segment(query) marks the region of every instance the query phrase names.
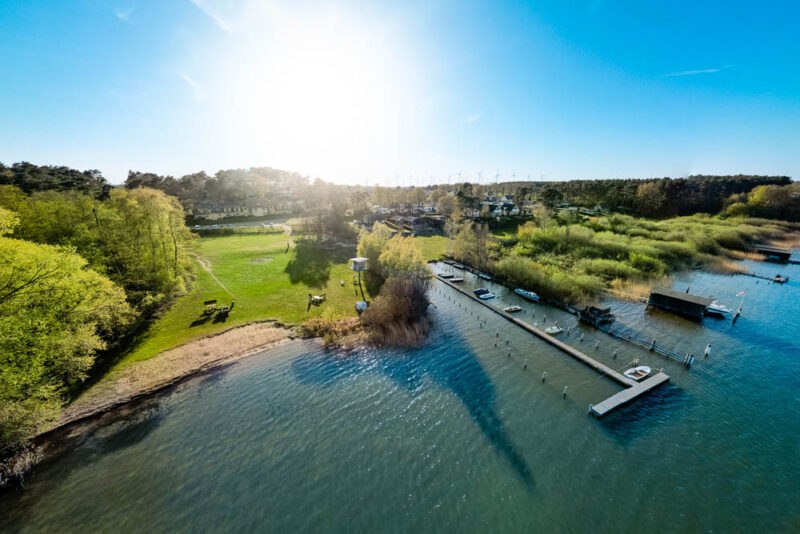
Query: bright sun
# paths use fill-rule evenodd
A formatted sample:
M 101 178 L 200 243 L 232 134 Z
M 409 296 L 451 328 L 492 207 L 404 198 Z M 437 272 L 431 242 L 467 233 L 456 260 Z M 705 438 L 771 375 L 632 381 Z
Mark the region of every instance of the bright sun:
M 414 106 L 410 80 L 412 75 L 390 40 L 390 33 L 375 29 L 337 12 L 323 15 L 311 20 L 271 14 L 269 27 L 249 28 L 244 35 L 234 37 L 235 45 L 227 49 L 220 79 L 225 97 L 218 102 L 220 117 L 232 151 L 240 161 L 262 161 L 349 181 L 356 177 L 346 175 L 354 166 L 374 173 L 396 164 L 398 146 Z

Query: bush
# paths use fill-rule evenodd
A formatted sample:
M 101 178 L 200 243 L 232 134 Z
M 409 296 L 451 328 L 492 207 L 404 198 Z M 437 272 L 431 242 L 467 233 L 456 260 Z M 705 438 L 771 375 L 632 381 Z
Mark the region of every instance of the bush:
M 666 264 L 660 260 L 645 254 L 637 252 L 631 252 L 630 257 L 630 262 L 637 270 L 656 276 L 662 276 L 666 271 Z
M 426 295 L 429 285 L 429 279 L 418 277 L 401 277 L 395 276 L 389 278 L 384 284 L 378 297 L 362 315 L 362 323 L 367 332 L 368 339 L 377 345 L 416 346 L 422 343 L 429 333 L 431 325 L 426 316 L 429 303 Z
M 641 276 L 641 272 L 632 266 L 620 261 L 605 259 L 587 259 L 578 263 L 578 268 L 591 275 L 600 276 L 608 280 L 616 278 L 628 279 Z

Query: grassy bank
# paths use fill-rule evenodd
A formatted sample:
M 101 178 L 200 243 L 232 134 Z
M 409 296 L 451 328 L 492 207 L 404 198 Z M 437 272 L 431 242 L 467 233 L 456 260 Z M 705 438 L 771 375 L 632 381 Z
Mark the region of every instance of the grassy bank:
M 273 319 L 285 324 L 298 325 L 312 318 L 334 319 L 355 316 L 354 303 L 362 298 L 353 284 L 353 275 L 347 260 L 355 254 L 354 249 L 323 250 L 316 247 L 292 244 L 287 252 L 290 239 L 286 234 L 236 235 L 198 239 L 196 279 L 190 292 L 179 299 L 168 312 L 150 327 L 142 339 L 119 363 L 117 367 L 123 367 L 133 362 L 147 359 L 178 345 L 243 324 Z M 226 321 L 202 318 L 203 301 L 215 299 L 221 304 L 236 303 Z M 447 245 L 446 239 L 440 236 L 416 238 L 427 260 L 443 255 Z M 308 306 L 308 293 L 326 294 L 327 300 L 320 306 Z M 373 299 L 364 285 L 365 297 Z
M 190 292 L 178 300 L 167 313 L 151 326 L 142 340 L 118 365 L 124 366 L 132 362 L 147 359 L 163 351 L 183 343 L 239 325 L 272 319 L 288 324 L 298 324 L 313 316 L 355 316 L 353 304 L 361 298 L 356 296 L 347 260 L 353 251 L 343 249 L 334 253 L 307 246 L 298 247 L 293 243 L 287 252 L 288 235 L 238 235 L 199 239 L 197 254 L 197 277 Z M 202 317 L 203 301 L 215 299 L 221 304 L 236 303 L 226 321 Z M 328 299 L 320 306 L 308 306 L 308 293 L 318 294 L 325 293 Z M 344 280 L 346 285 L 340 286 L 340 280 Z

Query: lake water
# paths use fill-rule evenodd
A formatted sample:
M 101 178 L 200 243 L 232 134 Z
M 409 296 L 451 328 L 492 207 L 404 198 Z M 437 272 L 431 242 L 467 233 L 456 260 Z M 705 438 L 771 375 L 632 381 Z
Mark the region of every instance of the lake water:
M 737 292 L 746 291 L 743 316 L 735 323 L 707 318 L 700 325 L 633 303 L 612 302 L 619 320 L 680 352 L 692 351 L 700 357 L 691 369 L 582 326 L 563 339 L 619 370 L 635 358 L 672 376 L 671 383 L 600 421 L 587 416 L 587 408 L 619 390 L 617 385 L 439 283 L 433 292 L 435 330 L 424 348 L 404 351 L 366 350 L 348 353 L 325 351 L 314 341 L 299 341 L 185 385 L 133 419 L 103 427 L 76 449 L 38 469 L 24 491 L 0 496 L 0 532 L 185 532 L 212 531 L 431 532 L 449 531 L 630 532 L 635 531 L 800 532 L 800 267 L 749 263 L 755 272 L 790 274 L 791 282 L 781 286 L 750 278 L 693 273 L 676 280 L 673 287 L 715 297 L 732 308 L 738 307 Z M 493 284 L 500 297 L 493 305 L 521 304 L 525 321 L 574 326 L 575 318 L 554 309 L 527 303 Z M 711 342 L 712 356 L 703 360 L 702 351 Z

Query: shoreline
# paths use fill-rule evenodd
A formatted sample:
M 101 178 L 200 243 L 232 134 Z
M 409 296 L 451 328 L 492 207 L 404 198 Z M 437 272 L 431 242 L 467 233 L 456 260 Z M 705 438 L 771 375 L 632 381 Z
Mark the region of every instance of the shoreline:
M 271 321 L 238 326 L 224 332 L 201 338 L 168 350 L 152 358 L 131 364 L 119 372 L 100 381 L 65 408 L 60 418 L 31 438 L 31 447 L 39 452 L 40 458 L 36 465 L 47 462 L 79 444 L 94 431 L 106 425 L 124 418 L 131 417 L 145 409 L 160 396 L 194 379 L 229 367 L 246 358 L 273 350 L 304 337 L 296 334 L 295 330 Z M 4 487 L 0 485 L 0 490 L 8 490 L 16 484 L 11 480 Z M 36 466 L 32 465 L 30 470 L 34 471 Z

